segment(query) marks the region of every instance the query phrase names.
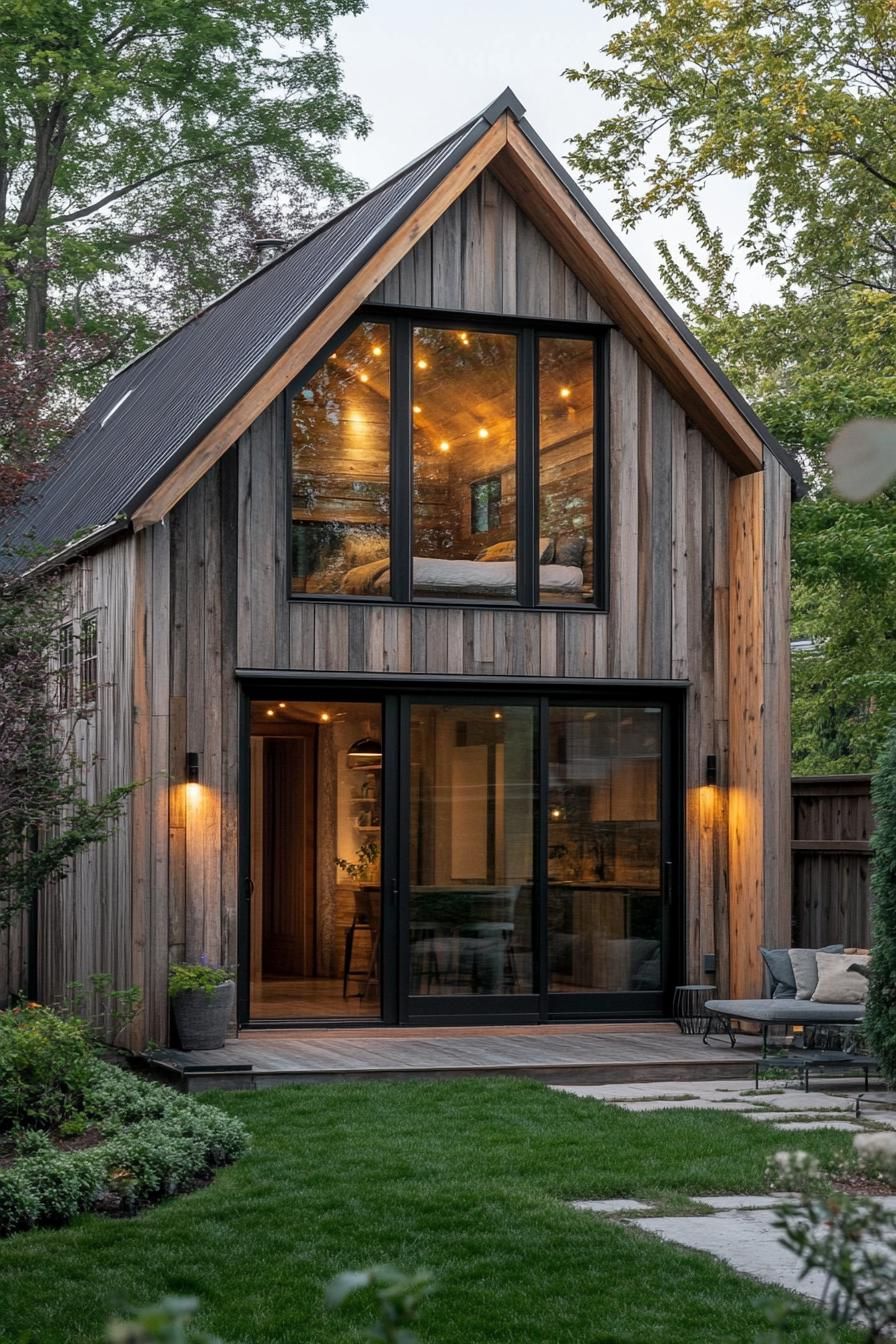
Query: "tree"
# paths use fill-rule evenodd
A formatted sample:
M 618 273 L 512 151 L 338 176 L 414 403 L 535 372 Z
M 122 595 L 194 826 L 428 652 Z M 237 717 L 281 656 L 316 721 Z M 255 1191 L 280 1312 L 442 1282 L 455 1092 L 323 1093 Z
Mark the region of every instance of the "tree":
M 783 0 L 588 0 L 620 25 L 602 51 L 606 61 L 566 72 L 617 104 L 612 114 L 573 141 L 572 163 L 584 176 L 611 184 L 623 223 L 630 226 L 646 212 L 687 211 L 694 239 L 676 253 L 659 243 L 664 284 L 703 341 L 786 448 L 799 455 L 807 471 L 811 496 L 793 512 L 793 633 L 813 646 L 793 659 L 794 768 L 814 772 L 870 769 L 888 731 L 896 697 L 896 492 L 859 507 L 831 497 L 823 450 L 834 433 L 851 418 L 896 415 L 896 60 L 896 10 L 888 0 Z M 782 279 L 782 302 L 738 309 L 730 251 L 704 214 L 703 192 L 708 179 L 725 176 L 750 180 L 750 202 L 741 245 L 747 257 Z
M 72 325 L 104 332 L 118 353 L 144 343 L 161 328 L 184 318 L 247 271 L 251 261 L 248 244 L 254 234 L 300 230 L 314 214 L 319 201 L 339 201 L 358 185 L 336 163 L 337 142 L 348 133 L 364 135 L 369 125 L 357 99 L 344 92 L 332 31 L 334 19 L 363 10 L 362 0 L 191 0 L 0 0 L 0 328 L 14 328 L 27 349 L 40 345 L 47 327 Z
M 890 1086 L 896 1086 L 896 730 L 893 730 L 882 753 L 872 787 L 875 827 L 872 838 L 873 858 L 871 883 L 873 896 L 872 917 L 874 954 L 871 960 L 871 974 L 864 1026 L 871 1049 L 880 1059 L 881 1069 Z
M 120 787 L 93 801 L 87 796 L 86 778 L 91 762 L 80 759 L 73 747 L 72 722 L 78 716 L 60 703 L 53 684 L 53 668 L 66 603 L 65 574 L 2 582 L 0 586 L 0 929 L 6 928 L 48 880 L 63 877 L 71 858 L 89 845 L 103 841 L 120 816 L 132 785 Z
M 839 427 L 853 418 L 896 416 L 896 302 L 877 291 L 850 290 L 824 293 L 738 312 L 733 303 L 727 262 L 709 244 L 707 258 L 691 254 L 685 271 L 665 249 L 663 267 L 667 288 L 688 310 L 693 325 L 784 446 L 802 458 L 813 494 L 792 511 L 792 636 L 811 645 L 793 658 L 793 762 L 795 773 L 870 772 L 885 740 L 896 708 L 896 511 L 893 490 L 862 506 L 835 499 L 827 489 L 824 448 Z
M 896 10 L 890 0 L 588 0 L 620 25 L 603 49 L 606 62 L 566 72 L 619 107 L 591 131 L 574 137 L 571 162 L 585 177 L 611 184 L 623 226 L 629 227 L 648 211 L 689 210 L 699 229 L 702 187 L 712 177 L 725 176 L 752 182 L 744 242 L 748 259 L 781 276 L 787 285 L 816 289 L 854 285 L 896 293 Z

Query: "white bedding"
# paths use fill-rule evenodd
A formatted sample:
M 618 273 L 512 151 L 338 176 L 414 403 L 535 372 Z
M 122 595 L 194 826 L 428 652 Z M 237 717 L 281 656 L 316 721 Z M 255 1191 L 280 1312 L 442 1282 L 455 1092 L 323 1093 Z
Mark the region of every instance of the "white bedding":
M 488 562 L 468 560 L 436 559 L 413 557 L 413 579 L 415 591 L 435 594 L 478 595 L 512 598 L 515 594 L 517 573 L 515 561 Z M 539 569 L 539 588 L 542 593 L 573 594 L 581 592 L 584 580 L 582 569 L 574 566 L 542 565 Z M 387 568 L 373 584 L 371 591 L 387 595 L 390 590 L 390 575 Z

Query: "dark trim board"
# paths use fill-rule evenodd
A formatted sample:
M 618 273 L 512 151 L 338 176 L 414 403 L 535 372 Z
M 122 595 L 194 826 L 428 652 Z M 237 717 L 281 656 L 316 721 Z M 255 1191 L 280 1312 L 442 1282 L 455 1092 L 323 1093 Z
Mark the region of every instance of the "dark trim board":
M 631 691 L 633 703 L 642 703 L 653 694 L 686 694 L 691 684 L 689 680 L 665 680 L 610 678 L 558 678 L 498 675 L 476 678 L 463 674 L 452 675 L 369 672 L 329 672 L 304 670 L 236 668 L 234 674 L 238 681 L 250 685 L 263 682 L 269 686 L 272 699 L 280 687 L 293 693 L 305 682 L 318 693 L 322 684 L 330 683 L 340 687 L 359 685 L 370 686 L 380 685 L 390 689 L 425 690 L 430 691 L 442 689 L 454 693 L 470 691 L 487 695 L 497 689 L 526 687 L 526 693 L 547 689 L 554 696 L 607 696 Z

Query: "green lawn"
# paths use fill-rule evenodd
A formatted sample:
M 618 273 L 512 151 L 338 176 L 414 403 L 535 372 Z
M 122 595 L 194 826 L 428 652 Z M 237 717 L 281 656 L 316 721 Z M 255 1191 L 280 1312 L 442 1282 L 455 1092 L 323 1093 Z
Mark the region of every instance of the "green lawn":
M 0 1243 L 0 1339 L 5 1344 L 53 1344 L 102 1338 L 101 1324 L 112 1310 L 174 1294 L 197 1294 L 203 1301 L 202 1323 L 234 1344 L 315 1344 L 359 1339 L 371 1312 L 359 1303 L 335 1315 L 322 1308 L 322 1286 L 337 1271 L 386 1262 L 436 1271 L 440 1289 L 425 1307 L 419 1333 L 428 1344 L 723 1344 L 751 1344 L 763 1321 L 755 1300 L 766 1291 L 704 1256 L 676 1249 L 614 1223 L 570 1210 L 563 1201 L 577 1197 L 646 1196 L 681 1202 L 686 1195 L 763 1190 L 766 1157 L 783 1146 L 809 1148 L 825 1160 L 845 1151 L 849 1137 L 832 1131 L 785 1135 L 748 1120 L 707 1111 L 680 1111 L 642 1115 L 552 1092 L 535 1083 L 501 1080 L 316 1086 L 214 1096 L 208 1100 L 243 1118 L 253 1133 L 253 1151 L 204 1190 L 123 1222 L 84 1215 L 66 1229 L 28 1233 Z M 794 1339 L 820 1339 L 819 1317 L 808 1306 Z

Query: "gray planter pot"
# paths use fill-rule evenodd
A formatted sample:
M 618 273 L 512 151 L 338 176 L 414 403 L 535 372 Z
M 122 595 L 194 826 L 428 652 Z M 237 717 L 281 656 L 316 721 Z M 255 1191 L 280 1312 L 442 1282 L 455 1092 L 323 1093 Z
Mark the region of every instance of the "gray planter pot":
M 216 986 L 210 994 L 200 990 L 183 991 L 174 996 L 172 1001 L 173 1011 L 181 1048 L 185 1050 L 207 1050 L 223 1048 L 235 998 L 235 983 L 231 980 Z

